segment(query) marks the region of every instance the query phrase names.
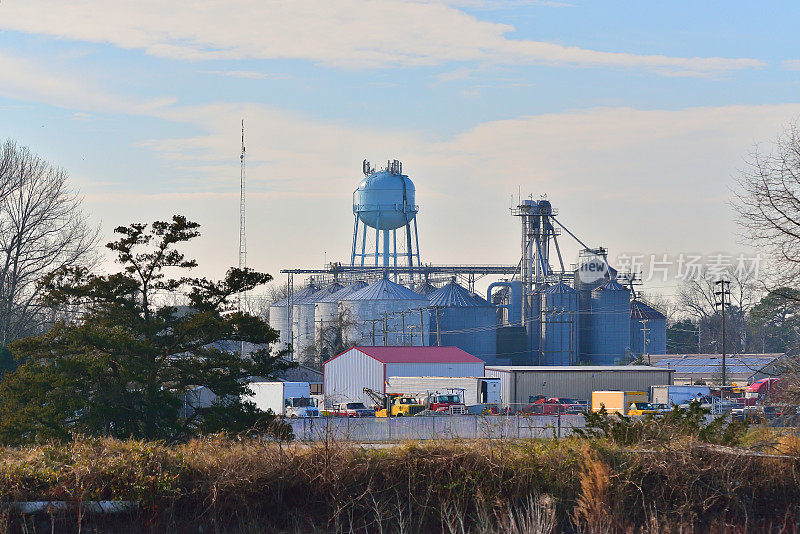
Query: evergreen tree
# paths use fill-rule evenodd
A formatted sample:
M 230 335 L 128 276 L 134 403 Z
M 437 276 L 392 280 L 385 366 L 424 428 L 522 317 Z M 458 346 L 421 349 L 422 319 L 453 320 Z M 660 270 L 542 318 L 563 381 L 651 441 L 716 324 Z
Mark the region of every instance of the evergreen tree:
M 0 382 L 0 441 L 10 444 L 44 439 L 64 439 L 75 433 L 133 438 L 177 440 L 204 432 L 237 431 L 272 423 L 272 417 L 241 398 L 249 392 L 246 381 L 251 376 L 269 377 L 290 365 L 264 348 L 248 355 L 219 349 L 219 341 L 245 342 L 267 347 L 279 338 L 277 332 L 259 318 L 235 310 L 230 299 L 269 281 L 270 275 L 246 269 L 231 268 L 221 282 L 186 276 L 186 271 L 197 266 L 195 260 L 187 259 L 177 246 L 199 236 L 198 224 L 176 215 L 171 220 L 116 228 L 118 239 L 106 246 L 116 253 L 122 272 L 98 275 L 80 267 L 66 267 L 46 277 L 42 284 L 46 306 L 77 306 L 81 311 L 80 318 L 70 323 L 61 322 L 41 336 L 18 340 L 10 348 L 20 365 Z M 192 409 L 186 402 L 197 388 L 206 388 L 216 399 L 211 406 Z M 159 297 L 185 295 L 186 307 L 160 305 Z

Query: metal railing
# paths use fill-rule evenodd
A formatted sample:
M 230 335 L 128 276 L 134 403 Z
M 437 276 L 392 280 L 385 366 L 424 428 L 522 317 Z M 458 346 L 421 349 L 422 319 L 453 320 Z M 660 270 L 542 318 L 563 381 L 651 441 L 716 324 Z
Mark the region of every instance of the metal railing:
M 386 418 L 370 417 L 358 418 L 336 417 L 304 418 L 287 421 L 292 427 L 296 439 L 302 441 L 325 441 L 388 442 L 409 440 L 462 439 L 520 439 L 566 437 L 572 433 L 572 428 L 584 428 L 584 417 L 579 415 L 544 416 L 517 415 L 442 415 Z

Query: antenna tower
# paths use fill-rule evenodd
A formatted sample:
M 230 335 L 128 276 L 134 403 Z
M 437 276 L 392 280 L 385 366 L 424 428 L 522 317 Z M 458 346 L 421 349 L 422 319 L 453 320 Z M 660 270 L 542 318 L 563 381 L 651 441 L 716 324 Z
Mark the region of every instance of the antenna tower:
M 244 132 L 244 122 L 242 118 L 241 129 L 241 142 L 240 165 L 240 209 L 239 232 L 239 252 L 238 265 L 239 269 L 246 269 L 246 203 L 245 188 L 246 166 L 246 156 Z M 240 295 L 238 302 L 240 312 L 242 308 L 242 296 Z

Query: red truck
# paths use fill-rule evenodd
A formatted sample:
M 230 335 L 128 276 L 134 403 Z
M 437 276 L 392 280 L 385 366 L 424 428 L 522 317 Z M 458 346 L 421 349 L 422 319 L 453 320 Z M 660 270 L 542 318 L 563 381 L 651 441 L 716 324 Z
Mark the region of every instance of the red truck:
M 776 377 L 771 377 L 754 381 L 745 390 L 745 405 L 751 406 L 774 402 L 776 397 L 780 396 L 782 392 L 783 386 L 781 379 Z
M 466 414 L 466 407 L 462 395 L 457 392 L 449 392 L 444 394 L 438 393 L 429 393 L 424 403 L 429 411 L 446 412 L 453 414 Z
M 526 407 L 523 412 L 536 415 L 579 414 L 588 411 L 588 404 L 574 399 L 553 397 L 549 398 L 543 397 L 538 397 L 534 402 Z

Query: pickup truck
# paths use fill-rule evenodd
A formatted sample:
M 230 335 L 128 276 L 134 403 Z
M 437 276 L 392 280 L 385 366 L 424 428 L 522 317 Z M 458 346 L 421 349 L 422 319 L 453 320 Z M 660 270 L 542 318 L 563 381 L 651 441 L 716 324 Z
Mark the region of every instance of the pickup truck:
M 588 404 L 574 399 L 566 398 L 548 398 L 540 397 L 524 409 L 525 413 L 537 415 L 580 414 L 588 411 Z
M 349 402 L 337 405 L 334 411 L 334 415 L 346 417 L 375 417 L 375 411 L 366 407 L 362 402 Z

